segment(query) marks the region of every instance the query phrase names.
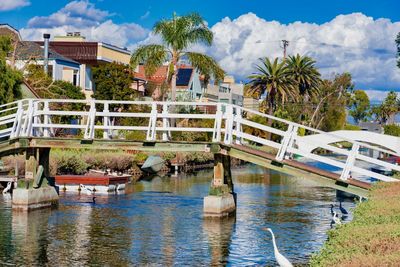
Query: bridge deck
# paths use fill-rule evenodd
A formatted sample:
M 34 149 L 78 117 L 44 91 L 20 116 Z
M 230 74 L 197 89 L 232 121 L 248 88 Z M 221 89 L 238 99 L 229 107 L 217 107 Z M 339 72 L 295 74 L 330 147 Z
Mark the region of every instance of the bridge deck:
M 371 184 L 353 179 L 347 179 L 345 182 L 340 179 L 340 175 L 315 167 L 294 160 L 286 159 L 280 164 L 275 161 L 275 156 L 269 153 L 241 145 L 232 145 L 228 146 L 222 145 L 221 147 L 226 150 L 229 155 L 267 168 L 299 177 L 305 177 L 314 180 L 323 185 L 357 195 L 364 196 L 366 197 L 369 189 L 371 188 Z
M 367 183 L 352 179 L 344 181 L 340 180 L 340 175 L 293 160 L 286 159 L 279 163 L 275 159 L 275 155 L 246 146 L 242 145 L 228 145 L 221 143 L 191 142 L 167 142 L 161 141 L 145 142 L 126 140 L 115 140 L 95 139 L 90 141 L 73 138 L 41 138 L 34 137 L 30 138 L 18 138 L 0 143 L 0 155 L 5 155 L 15 153 L 27 148 L 64 148 L 87 149 L 116 150 L 158 152 L 164 151 L 183 152 L 217 152 L 226 153 L 233 157 L 252 163 L 271 169 L 299 177 L 305 177 L 314 180 L 320 184 L 354 194 L 362 196 L 366 196 L 371 185 Z

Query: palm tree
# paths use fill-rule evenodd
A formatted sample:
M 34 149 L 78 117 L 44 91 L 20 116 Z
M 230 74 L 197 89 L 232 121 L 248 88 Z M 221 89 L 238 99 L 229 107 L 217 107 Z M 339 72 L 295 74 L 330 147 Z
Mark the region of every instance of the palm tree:
M 154 74 L 158 67 L 168 62 L 170 68 L 171 100 L 175 102 L 176 96 L 177 66 L 181 59 L 185 59 L 204 76 L 207 82 L 212 77 L 217 80 L 222 80 L 224 76 L 224 72 L 215 60 L 211 57 L 200 53 L 188 51 L 191 46 L 198 43 L 202 43 L 211 46 L 213 39 L 213 34 L 206 24 L 202 17 L 198 14 L 194 13 L 183 16 L 178 16 L 174 13 L 172 19 L 168 20 L 162 20 L 156 23 L 153 28 L 153 32 L 161 36 L 163 44 L 151 44 L 138 47 L 131 56 L 131 67 L 135 69 L 138 64 L 143 63 L 146 69 L 146 75 L 150 75 Z
M 277 57 L 272 63 L 267 57 L 263 58 L 260 58 L 261 64 L 256 66 L 257 72 L 249 76 L 250 82 L 249 81 L 250 87 L 249 93 L 252 94 L 262 95 L 266 93 L 266 106 L 269 115 L 273 115 L 276 108 L 276 104 L 277 100 L 280 100 L 283 106 L 288 99 L 297 100 L 298 94 L 297 89 L 293 80 L 289 75 L 289 70 L 285 61 L 279 62 Z M 268 117 L 267 125 L 272 126 L 272 119 Z M 268 133 L 266 138 L 271 139 L 271 133 Z
M 297 90 L 293 81 L 289 75 L 289 70 L 284 60 L 280 63 L 276 57 L 272 63 L 269 58 L 265 57 L 266 58 L 260 58 L 261 64 L 256 66 L 257 72 L 249 76 L 250 82 L 250 90 L 249 88 L 250 93 L 261 95 L 266 94 L 267 99 L 266 103 L 268 112 L 269 115 L 273 115 L 276 107 L 276 102 L 279 98 L 283 104 L 290 98 L 296 100 L 298 95 Z
M 291 56 L 285 61 L 287 65 L 288 69 L 288 74 L 290 78 L 294 80 L 298 87 L 299 92 L 301 95 L 305 95 L 310 96 L 317 91 L 321 81 L 320 74 L 315 66 L 316 61 L 311 58 L 307 56 L 301 56 L 298 54 L 295 56 Z

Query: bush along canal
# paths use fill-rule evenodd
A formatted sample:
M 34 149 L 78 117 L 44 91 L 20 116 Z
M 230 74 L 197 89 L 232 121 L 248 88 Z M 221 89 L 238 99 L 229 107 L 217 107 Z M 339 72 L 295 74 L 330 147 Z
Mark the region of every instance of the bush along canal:
M 384 183 L 375 185 L 371 191 L 369 200 L 358 204 L 354 211 L 354 219 L 350 222 L 336 228 L 328 232 L 328 239 L 319 253 L 313 256 L 310 262 L 310 266 L 396 266 L 400 266 L 400 183 Z

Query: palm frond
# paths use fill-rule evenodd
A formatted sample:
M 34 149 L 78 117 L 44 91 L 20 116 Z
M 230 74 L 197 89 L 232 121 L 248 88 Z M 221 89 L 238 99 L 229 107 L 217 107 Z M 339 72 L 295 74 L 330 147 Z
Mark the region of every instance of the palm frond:
M 164 42 L 175 51 L 181 51 L 185 49 L 189 46 L 198 42 L 202 42 L 208 45 L 211 45 L 213 38 L 213 34 L 208 28 L 203 19 L 198 13 L 193 13 L 183 16 L 176 16 L 175 13 L 171 20 L 164 20 L 157 22 L 153 28 L 153 30 L 156 34 L 160 34 Z
M 187 57 L 189 61 L 194 68 L 198 69 L 198 71 L 208 79 L 212 77 L 213 78 L 217 81 L 220 81 L 224 79 L 225 73 L 224 71 L 215 60 L 211 57 L 200 53 L 192 52 L 186 52 L 185 54 Z
M 130 64 L 131 68 L 134 69 L 141 63 L 145 65 L 146 75 L 150 75 L 154 74 L 158 67 L 162 65 L 168 58 L 169 52 L 164 46 L 160 45 L 153 44 L 151 45 L 147 45 L 138 47 L 134 52 L 131 57 Z

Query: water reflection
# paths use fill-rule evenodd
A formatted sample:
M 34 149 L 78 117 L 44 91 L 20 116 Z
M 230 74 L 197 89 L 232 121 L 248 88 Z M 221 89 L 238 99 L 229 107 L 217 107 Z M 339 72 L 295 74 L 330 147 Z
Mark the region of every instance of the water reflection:
M 204 171 L 196 174 L 177 177 L 157 177 L 128 186 L 124 195 L 97 195 L 96 204 L 91 203 L 92 197 L 86 194 L 66 193 L 61 194 L 59 208 L 55 210 L 41 210 L 27 214 L 13 213 L 7 200 L 0 198 L 0 266 L 4 263 L 31 266 L 135 266 L 148 264 L 160 266 L 174 266 L 275 265 L 271 236 L 261 228 L 270 227 L 274 230 L 281 252 L 296 264 L 305 264 L 311 253 L 319 249 L 326 238 L 326 232 L 330 226 L 330 204 L 336 201 L 335 190 L 320 187 L 305 179 L 295 178 L 248 165 L 250 166 L 233 170 L 233 174 L 238 200 L 237 216 L 222 220 L 204 220 L 202 212 L 203 198 L 207 194 L 213 171 Z M 343 204 L 348 210 L 354 205 L 348 202 Z
M 205 219 L 203 223 L 203 232 L 207 235 L 208 239 L 209 246 L 210 252 L 210 266 L 216 266 L 224 265 L 228 262 L 229 254 L 229 249 L 231 242 L 232 235 L 234 231 L 236 218 L 233 216 L 220 220 L 218 219 Z

